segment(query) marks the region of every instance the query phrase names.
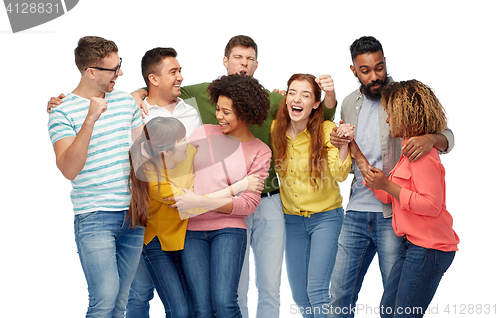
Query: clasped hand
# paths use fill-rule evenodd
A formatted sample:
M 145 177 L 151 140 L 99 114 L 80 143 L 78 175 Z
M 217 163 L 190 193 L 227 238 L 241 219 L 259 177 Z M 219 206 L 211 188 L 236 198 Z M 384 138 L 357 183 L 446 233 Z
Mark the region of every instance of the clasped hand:
M 344 123 L 343 120 L 340 120 L 338 127 L 333 128 L 332 132 L 330 134 L 330 140 L 331 144 L 338 148 L 346 144 L 348 144 L 355 138 L 354 131 L 355 126 L 353 125 Z
M 169 204 L 169 207 L 176 209 L 181 212 L 186 212 L 189 210 L 196 208 L 200 206 L 199 200 L 200 198 L 201 197 L 190 190 L 186 188 L 181 189 L 184 193 L 184 194 L 174 197 L 165 198 L 164 201 L 176 201 L 172 204 Z
M 253 174 L 246 177 L 225 189 L 224 189 L 207 196 L 212 198 L 229 197 L 245 191 L 253 192 L 259 194 L 264 190 L 265 185 L 264 180 L 260 175 Z M 184 188 L 181 190 L 185 193 L 183 195 L 172 197 L 167 197 L 162 200 L 167 201 L 174 201 L 174 203 L 168 205 L 172 208 L 176 209 L 181 212 L 183 212 L 200 207 L 204 208 L 202 201 L 203 196 L 198 195 L 188 189 Z
M 370 166 L 364 178 L 366 185 L 370 188 L 376 190 L 385 190 L 385 189 L 390 181 L 389 180 L 385 175 L 382 170 L 372 166 Z

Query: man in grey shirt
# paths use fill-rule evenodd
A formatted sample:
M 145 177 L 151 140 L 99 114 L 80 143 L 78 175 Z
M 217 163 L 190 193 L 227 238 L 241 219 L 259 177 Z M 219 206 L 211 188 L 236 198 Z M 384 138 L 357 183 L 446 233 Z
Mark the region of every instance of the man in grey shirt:
M 331 282 L 331 307 L 329 313 L 331 317 L 354 317 L 358 295 L 365 275 L 376 253 L 378 254 L 379 264 L 384 286 L 391 269 L 395 261 L 402 243 L 402 237 L 396 236 L 392 227 L 392 204 L 381 204 L 369 188 L 363 185 L 363 177 L 357 165 L 353 161 L 353 170 L 354 176 L 351 188 L 351 193 L 338 243 L 338 250 Z M 410 138 L 402 147 L 402 139 L 391 137 L 387 121 L 387 114 L 380 103 L 380 96 L 383 87 L 393 80 L 387 76 L 387 70 L 382 46 L 379 41 L 372 37 L 362 37 L 353 42 L 350 48 L 353 64 L 350 68 L 361 84 L 359 88 L 344 99 L 341 109 L 341 121 L 355 126 L 355 140 L 370 164 L 382 170 L 387 176 L 400 158 L 402 153 L 413 161 L 418 159 L 435 147 L 442 153 L 447 153 L 453 148 L 454 142 L 453 133 L 448 129 L 440 133 Z M 343 142 L 333 130 L 331 137 L 331 143 L 338 146 Z

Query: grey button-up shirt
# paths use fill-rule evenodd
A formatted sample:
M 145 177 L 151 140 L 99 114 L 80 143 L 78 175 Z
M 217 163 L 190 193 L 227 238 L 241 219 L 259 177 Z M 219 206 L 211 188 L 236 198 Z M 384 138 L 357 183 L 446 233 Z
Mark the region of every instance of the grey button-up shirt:
M 402 153 L 402 138 L 393 138 L 390 133 L 389 125 L 386 121 L 388 115 L 382 106 L 380 104 L 378 112 L 378 118 L 380 131 L 379 135 L 382 153 L 383 168 L 382 169 L 384 173 L 388 176 L 391 171 L 399 160 Z M 341 108 L 341 119 L 346 123 L 355 125 L 354 132 L 357 135 L 357 127 L 359 111 L 362 105 L 364 96 L 359 88 L 344 99 Z M 444 151 L 439 153 L 443 154 L 450 152 L 454 146 L 454 136 L 451 130 L 447 128 L 447 129 L 440 133 L 446 137 L 448 141 L 448 148 Z M 385 218 L 388 218 L 392 216 L 392 204 L 383 204 L 383 213 Z M 389 77 L 389 82 L 392 82 L 392 78 Z M 357 181 L 353 178 L 353 184 Z M 351 188 L 351 196 L 352 194 L 352 186 Z

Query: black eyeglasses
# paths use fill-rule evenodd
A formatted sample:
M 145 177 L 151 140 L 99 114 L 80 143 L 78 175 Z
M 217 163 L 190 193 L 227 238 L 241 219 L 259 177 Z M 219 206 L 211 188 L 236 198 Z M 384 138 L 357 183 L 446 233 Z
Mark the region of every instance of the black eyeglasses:
M 120 58 L 120 62 L 118 66 L 115 69 L 111 69 L 99 67 L 87 67 L 85 70 L 85 71 L 90 68 L 92 68 L 105 71 L 110 71 L 114 72 L 114 76 L 117 76 L 121 67 L 122 62 L 122 58 Z

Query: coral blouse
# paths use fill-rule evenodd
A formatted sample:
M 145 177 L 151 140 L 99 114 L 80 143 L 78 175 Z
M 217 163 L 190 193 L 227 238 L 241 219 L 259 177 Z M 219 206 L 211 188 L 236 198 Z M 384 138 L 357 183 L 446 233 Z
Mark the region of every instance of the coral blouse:
M 460 241 L 452 227 L 453 221 L 452 217 L 446 208 L 445 171 L 437 151 L 434 147 L 430 152 L 413 163 L 403 155 L 390 174 L 389 179 L 401 187 L 400 197 L 398 201 L 386 192 L 382 190 L 373 190 L 376 197 L 384 203 L 393 203 L 393 216 L 392 225 L 396 234 L 400 236 L 405 235 L 410 242 L 418 246 L 445 251 L 458 251 L 457 245 Z

